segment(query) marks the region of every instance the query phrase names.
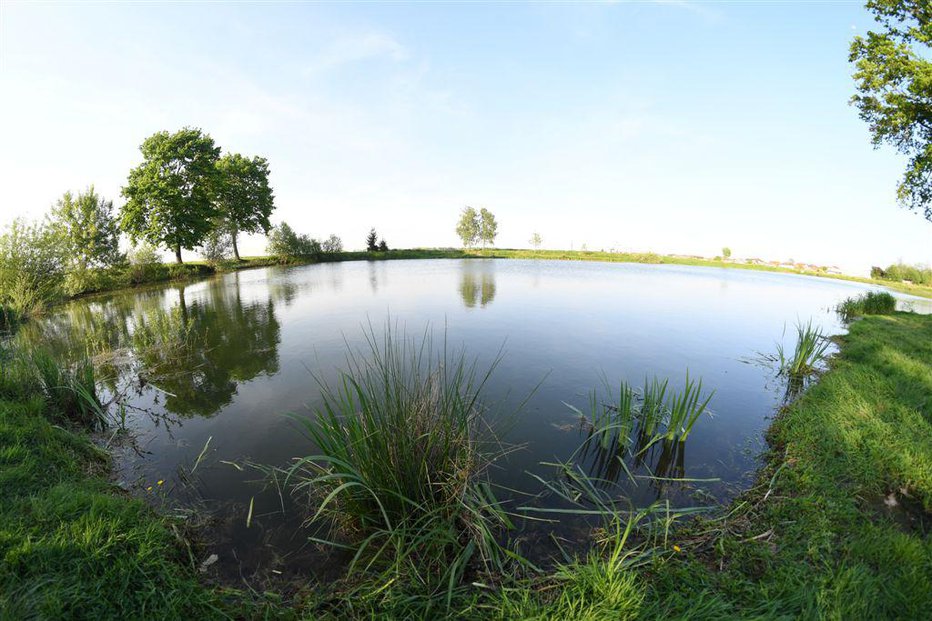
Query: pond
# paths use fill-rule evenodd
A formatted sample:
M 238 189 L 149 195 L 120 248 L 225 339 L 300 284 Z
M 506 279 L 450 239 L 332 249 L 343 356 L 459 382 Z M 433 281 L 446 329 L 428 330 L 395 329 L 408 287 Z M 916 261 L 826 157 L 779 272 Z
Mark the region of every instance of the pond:
M 789 346 L 795 322 L 811 320 L 831 334 L 844 329 L 832 309 L 839 301 L 869 288 L 856 283 L 766 272 L 660 265 L 472 259 L 333 263 L 235 272 L 192 284 L 155 287 L 77 301 L 23 328 L 17 338 L 40 340 L 60 349 L 95 353 L 105 393 L 122 395 L 124 433 L 112 433 L 103 439 L 115 450 L 118 482 L 162 508 L 208 524 L 208 549 L 218 554 L 217 572 L 260 584 L 269 576 L 333 576 L 340 566 L 339 556 L 308 541 L 307 513 L 249 463 L 286 467 L 291 459 L 316 452 L 289 415 L 308 416 L 321 404 L 318 380 L 333 382 L 345 366 L 347 349 L 365 350 L 365 330 L 384 331 L 387 322 L 411 336 L 422 335 L 428 325 L 452 347 L 462 347 L 484 367 L 501 358 L 484 392 L 485 404 L 512 417 L 502 439 L 514 449 L 490 471 L 501 498 L 521 504 L 544 506 L 549 500 L 523 495 L 541 492 L 539 478 L 551 477 L 553 468 L 542 463 L 572 459 L 593 476 L 616 482 L 634 507 L 661 499 L 680 507 L 726 502 L 751 482 L 764 442 L 763 433 L 784 398 L 784 386 L 762 358 L 783 338 Z M 646 377 L 669 378 L 671 388 L 683 386 L 687 371 L 712 392 L 711 412 L 673 454 L 654 450 L 628 468 L 655 476 L 629 485 L 616 462 L 593 450 L 578 451 L 588 432 L 570 405 L 585 411 L 591 390 L 625 380 L 639 387 Z M 562 525 L 518 524 L 526 548 L 544 555 L 552 532 L 571 541 L 582 525 L 566 519 Z M 697 479 L 689 482 L 664 482 L 663 478 Z M 915 299 L 907 302 L 924 308 L 929 302 Z

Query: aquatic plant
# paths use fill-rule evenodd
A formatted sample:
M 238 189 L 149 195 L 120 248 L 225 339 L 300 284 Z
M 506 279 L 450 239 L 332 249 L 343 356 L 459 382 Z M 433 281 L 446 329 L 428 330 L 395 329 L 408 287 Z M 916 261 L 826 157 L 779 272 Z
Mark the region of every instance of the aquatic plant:
M 869 291 L 859 296 L 847 298 L 836 306 L 836 312 L 846 321 L 858 316 L 876 314 L 890 314 L 894 312 L 896 308 L 896 298 L 888 292 L 878 291 Z
M 616 398 L 613 390 L 605 382 L 605 397 L 600 399 L 596 390 L 589 394 L 589 415 L 585 414 L 572 405 L 566 404 L 588 423 L 589 437 L 587 442 L 596 442 L 603 451 L 613 447 L 619 449 L 630 448 L 631 438 L 636 434 L 642 449 L 661 438 L 670 441 L 685 441 L 699 418 L 708 410 L 714 391 L 703 397 L 702 392 L 702 381 L 691 380 L 687 371 L 685 384 L 682 391 L 668 390 L 670 380 L 657 378 L 645 379 L 644 386 L 640 394 L 625 382 L 621 381 Z
M 501 454 L 479 400 L 481 391 L 497 363 L 479 374 L 476 362 L 469 362 L 463 353 L 435 350 L 428 330 L 421 339 L 395 338 L 389 326 L 380 340 L 370 326 L 366 336 L 368 348 L 364 355 L 351 352 L 337 388 L 321 382 L 323 404 L 311 417 L 296 418 L 318 449 L 317 454 L 298 459 L 287 472 L 287 480 L 296 492 L 307 491 L 316 507 L 311 519 L 327 518 L 354 552 L 351 568 L 380 571 L 387 581 L 403 573 L 432 589 L 453 588 L 471 563 L 487 566 L 502 562 L 495 531 L 509 522 L 494 497 L 485 477 L 486 468 Z
M 788 355 L 782 343 L 777 343 L 777 352 L 776 359 L 779 365 L 779 373 L 789 378 L 791 382 L 799 382 L 814 374 L 827 357 L 831 342 L 820 327 L 813 326 L 811 318 L 805 325 L 799 322 L 795 326 L 797 334 L 795 346 L 792 353 Z
M 665 439 L 669 441 L 676 439 L 680 441 L 685 441 L 699 417 L 705 412 L 712 398 L 714 391 L 702 401 L 702 379 L 697 382 L 691 380 L 687 371 L 685 383 L 683 390 L 672 394 L 668 404 Z

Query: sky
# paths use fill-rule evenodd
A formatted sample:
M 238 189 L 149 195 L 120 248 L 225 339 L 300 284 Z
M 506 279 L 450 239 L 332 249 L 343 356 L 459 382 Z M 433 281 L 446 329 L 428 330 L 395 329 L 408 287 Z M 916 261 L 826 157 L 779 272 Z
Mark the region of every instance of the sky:
M 0 1 L 0 225 L 17 217 L 40 218 L 63 192 L 92 185 L 119 206 L 128 171 L 140 161 L 139 145 L 153 132 L 199 126 L 226 152 L 265 156 L 270 164 L 276 207 L 273 218 L 319 239 L 335 232 L 349 249 L 361 248 L 371 226 L 393 247 L 456 247 L 455 222 L 463 206 L 486 207 L 499 219 L 498 247 L 528 247 L 532 233 L 540 233 L 545 248 L 607 249 L 715 256 L 727 245 L 736 256 L 836 265 L 853 274 L 893 262 L 932 263 L 932 223 L 896 205 L 895 188 L 906 161 L 889 147 L 873 149 L 867 128 L 848 101 L 855 90 L 847 57 L 851 39 L 874 25 L 860 2 L 707 2 L 677 1 L 593 3 L 400 2 L 27 3 Z M 243 254 L 262 254 L 265 238 L 252 236 L 239 244 Z

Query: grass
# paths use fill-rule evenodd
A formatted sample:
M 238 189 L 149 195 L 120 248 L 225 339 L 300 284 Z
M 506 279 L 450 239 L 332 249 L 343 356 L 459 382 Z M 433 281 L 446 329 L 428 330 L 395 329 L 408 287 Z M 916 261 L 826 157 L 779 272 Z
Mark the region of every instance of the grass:
M 28 619 L 209 618 L 227 617 L 220 592 L 200 586 L 194 572 L 192 550 L 182 544 L 181 531 L 152 513 L 143 503 L 129 499 L 108 481 L 108 454 L 91 443 L 85 431 L 101 422 L 86 415 L 91 402 L 99 413 L 91 371 L 57 368 L 49 354 L 16 352 L 4 345 L 0 381 L 0 619 Z
M 837 305 L 836 312 L 846 321 L 850 320 L 856 317 L 866 315 L 885 315 L 893 313 L 896 308 L 896 299 L 890 294 L 885 292 L 870 291 L 859 296 L 854 297 L 850 297 Z

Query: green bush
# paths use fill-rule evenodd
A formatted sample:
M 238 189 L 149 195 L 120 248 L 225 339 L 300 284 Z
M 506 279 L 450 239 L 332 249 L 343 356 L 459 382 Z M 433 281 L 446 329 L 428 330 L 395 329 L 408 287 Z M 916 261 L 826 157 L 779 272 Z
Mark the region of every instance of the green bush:
M 283 222 L 279 226 L 272 229 L 268 237 L 267 253 L 282 260 L 294 257 L 318 257 L 322 251 L 321 244 L 316 240 L 304 234 L 297 234 L 287 223 Z
M 149 244 L 143 243 L 133 248 L 128 254 L 128 268 L 126 274 L 129 284 L 137 284 L 167 279 L 168 271 L 155 247 Z
M 883 314 L 890 314 L 894 312 L 896 308 L 896 299 L 889 292 L 870 291 L 857 297 L 848 298 L 836 306 L 836 311 L 846 320 L 860 315 Z
M 0 304 L 21 315 L 35 314 L 62 297 L 65 274 L 65 255 L 61 238 L 53 227 L 43 223 L 29 223 L 23 220 L 16 220 L 0 238 Z

